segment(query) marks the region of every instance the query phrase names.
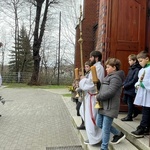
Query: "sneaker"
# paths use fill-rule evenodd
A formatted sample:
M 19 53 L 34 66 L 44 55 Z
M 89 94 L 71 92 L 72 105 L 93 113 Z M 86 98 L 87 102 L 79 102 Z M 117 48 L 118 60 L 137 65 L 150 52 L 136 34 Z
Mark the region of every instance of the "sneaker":
M 87 144 L 85 145 L 89 144 L 89 140 L 87 140 L 83 142 L 85 143 L 83 144 Z
M 126 136 L 121 132 L 121 134 L 119 135 L 114 135 L 113 137 L 113 141 L 112 139 L 111 144 L 116 144 L 120 143 L 123 139 L 125 139 Z
M 136 131 L 132 131 L 131 133 L 134 137 L 141 138 L 145 136 L 143 135 L 149 135 L 149 129 L 146 127 L 138 126 Z

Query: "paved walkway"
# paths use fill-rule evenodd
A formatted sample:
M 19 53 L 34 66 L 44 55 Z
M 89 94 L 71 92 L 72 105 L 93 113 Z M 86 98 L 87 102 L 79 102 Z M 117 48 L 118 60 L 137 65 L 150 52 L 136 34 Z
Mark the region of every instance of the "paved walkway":
M 72 113 L 76 113 L 73 107 L 72 111 L 69 105 L 70 97 L 68 101 L 60 95 L 64 93 L 68 93 L 68 89 L 54 90 L 35 89 L 29 88 L 0 88 L 0 94 L 6 101 L 5 105 L 0 104 L 0 113 L 2 116 L 0 119 L 0 150 L 50 150 L 51 147 L 54 147 L 54 149 L 58 149 L 56 147 L 63 146 L 67 147 L 72 146 L 76 147 L 81 146 L 81 142 L 79 141 L 78 136 L 75 129 L 72 124 L 72 120 L 69 111 Z M 67 103 L 67 105 L 64 104 Z

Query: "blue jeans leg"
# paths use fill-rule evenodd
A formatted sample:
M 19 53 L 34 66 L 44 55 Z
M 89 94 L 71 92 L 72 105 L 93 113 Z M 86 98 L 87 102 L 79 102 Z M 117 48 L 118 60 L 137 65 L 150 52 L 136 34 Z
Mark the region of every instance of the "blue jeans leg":
M 106 116 L 103 116 L 103 120 L 102 131 L 102 141 L 101 148 L 105 150 L 108 150 L 108 145 L 110 137 L 110 133 L 111 127 L 113 120 L 114 119 Z
M 121 132 L 114 127 L 112 125 L 110 131 L 113 135 L 120 135 Z
M 102 115 L 98 113 L 96 117 L 96 125 L 100 128 L 102 128 L 103 122 L 103 115 Z
M 105 150 L 108 150 L 108 145 L 110 137 L 110 132 L 114 134 L 115 135 L 119 135 L 120 133 L 117 129 L 112 126 L 113 118 L 99 114 L 97 115 L 99 115 L 97 119 L 97 123 L 99 124 L 96 124 L 100 127 L 101 125 L 102 129 L 102 141 L 101 148 Z

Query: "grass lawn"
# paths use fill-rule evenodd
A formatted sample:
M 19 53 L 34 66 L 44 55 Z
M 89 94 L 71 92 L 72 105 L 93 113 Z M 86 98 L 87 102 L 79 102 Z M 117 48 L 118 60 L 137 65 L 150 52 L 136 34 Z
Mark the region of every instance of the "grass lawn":
M 5 83 L 2 85 L 7 87 L 5 88 L 36 88 L 49 89 L 57 89 L 64 88 L 68 88 L 68 86 L 66 85 L 47 85 L 35 86 L 31 86 L 26 84 L 20 83 L 8 83 L 10 84 Z
M 68 85 L 47 85 L 35 86 L 31 86 L 26 84 L 20 83 L 11 83 L 7 84 L 5 83 L 2 85 L 6 87 L 4 88 L 34 88 L 49 89 L 62 89 L 60 88 L 65 89 L 63 88 L 68 89 L 69 92 Z M 64 97 L 71 97 L 71 93 L 65 93 L 67 94 L 63 94 Z
M 63 94 L 64 97 L 71 97 L 72 96 L 70 92 L 69 94 Z

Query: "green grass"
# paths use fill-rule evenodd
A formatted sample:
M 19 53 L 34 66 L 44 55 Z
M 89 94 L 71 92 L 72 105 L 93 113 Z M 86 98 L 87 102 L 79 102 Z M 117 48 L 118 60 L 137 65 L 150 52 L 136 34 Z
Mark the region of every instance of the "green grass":
M 63 94 L 64 97 L 71 97 L 71 94 Z
M 47 85 L 35 86 L 31 86 L 26 84 L 20 83 L 12 83 L 6 84 L 6 83 L 2 85 L 5 86 L 8 88 L 36 88 L 49 89 L 55 89 L 66 88 L 69 86 L 65 85 Z

